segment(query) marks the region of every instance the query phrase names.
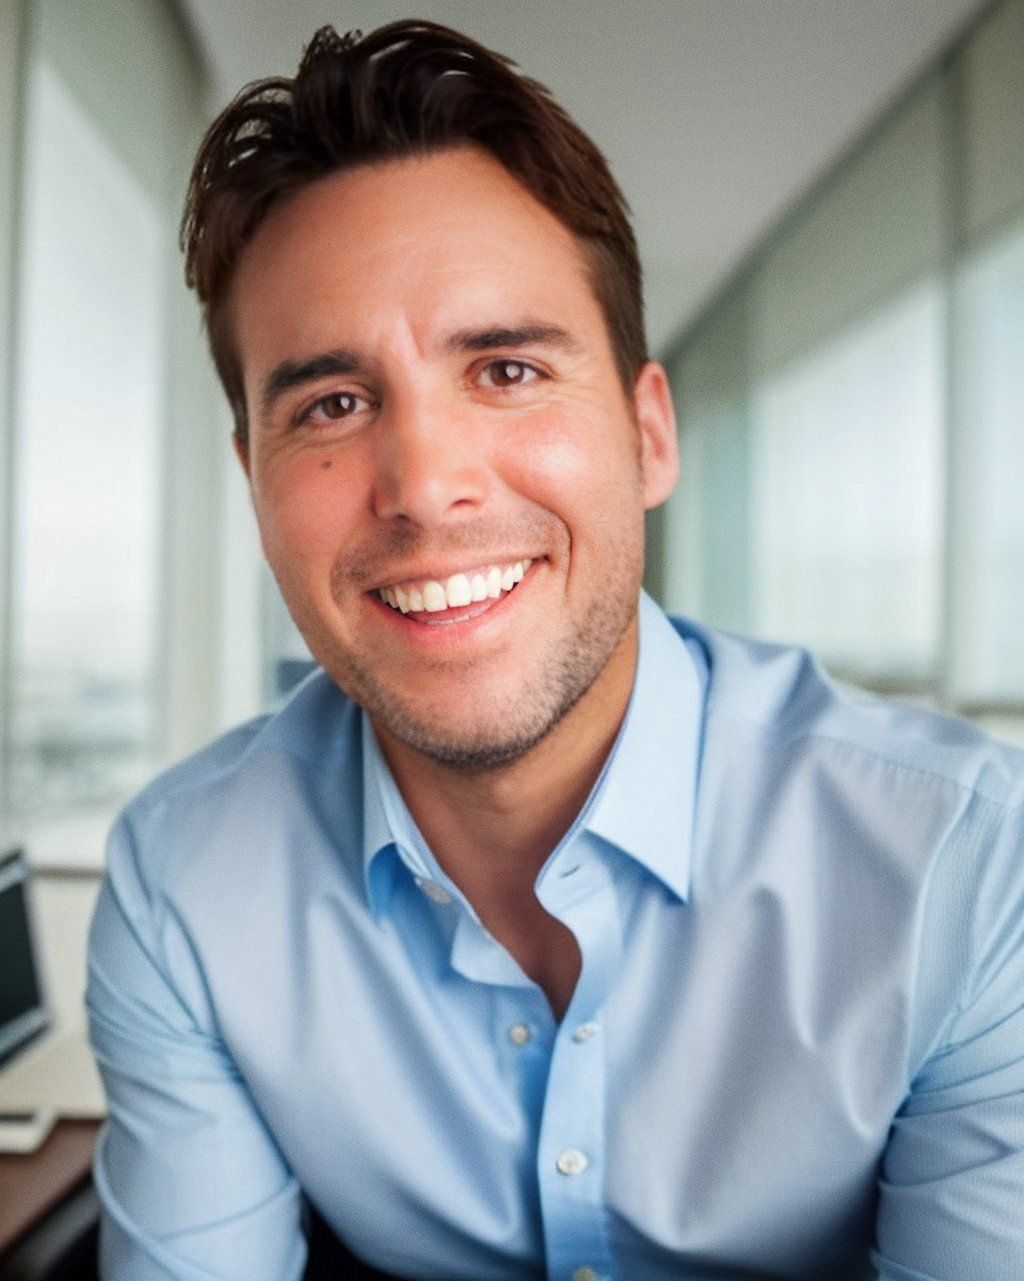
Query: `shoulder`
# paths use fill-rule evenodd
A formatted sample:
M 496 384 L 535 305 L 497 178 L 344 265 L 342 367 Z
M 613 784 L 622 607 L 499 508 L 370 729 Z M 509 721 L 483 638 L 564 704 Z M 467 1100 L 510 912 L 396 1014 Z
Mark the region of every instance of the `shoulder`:
M 125 807 L 115 824 L 108 848 L 108 871 L 114 879 L 128 872 L 151 892 L 182 875 L 199 862 L 212 871 L 219 863 L 238 866 L 240 858 L 251 867 L 284 817 L 293 826 L 314 803 L 319 781 L 329 773 L 342 788 L 358 758 L 358 710 L 321 670 L 306 679 L 278 712 L 257 717 L 231 730 L 158 775 Z
M 987 991 L 997 1022 L 1024 981 L 1024 753 L 956 717 L 863 692 L 834 680 L 802 649 L 753 641 L 673 618 L 678 634 L 699 650 L 706 669 L 705 726 L 698 809 L 704 885 L 717 894 L 735 894 L 743 885 L 788 906 L 785 920 L 810 936 L 828 939 L 827 961 L 843 956 L 852 975 L 867 955 L 886 957 L 890 975 L 913 975 L 903 985 L 913 993 L 913 1064 L 951 1035 L 958 1013 Z
M 779 755 L 833 762 L 837 770 L 845 763 L 853 771 L 900 777 L 905 786 L 917 779 L 922 788 L 949 789 L 951 794 L 972 795 L 1000 809 L 1019 812 L 1024 806 L 1024 753 L 960 718 L 900 700 L 880 697 L 831 678 L 806 649 L 753 640 L 679 618 L 671 619 L 679 635 L 702 649 L 707 665 L 707 733 L 731 737 Z

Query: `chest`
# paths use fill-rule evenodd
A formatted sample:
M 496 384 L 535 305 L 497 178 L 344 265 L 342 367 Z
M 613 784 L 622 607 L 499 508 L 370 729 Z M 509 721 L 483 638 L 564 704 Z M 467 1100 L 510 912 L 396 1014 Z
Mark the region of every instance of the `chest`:
M 566 924 L 545 910 L 531 893 L 520 902 L 514 911 L 483 913 L 481 917 L 483 924 L 497 944 L 505 949 L 527 977 L 535 983 L 544 994 L 556 1021 L 560 1021 L 568 1010 L 582 970 L 582 955 L 576 935 Z
M 874 1170 L 903 1088 L 908 977 L 893 938 L 872 964 L 872 940 L 834 965 L 811 965 L 804 954 L 810 921 L 794 922 L 772 887 L 758 886 L 719 904 L 669 904 L 659 892 L 643 899 L 622 928 L 620 947 L 602 952 L 599 937 L 616 932 L 611 917 L 584 900 L 569 932 L 578 948 L 579 970 L 565 1020 L 555 1023 L 542 983 L 509 983 L 509 970 L 457 972 L 458 950 L 438 935 L 429 947 L 381 929 L 336 902 L 311 911 L 283 953 L 255 940 L 244 986 L 259 989 L 267 1017 L 258 1030 L 246 1012 L 237 965 L 209 966 L 231 1050 L 291 1167 L 329 1219 L 364 1256 L 395 1272 L 414 1271 L 426 1251 L 458 1278 L 536 1276 L 552 1241 L 546 1206 L 581 1188 L 576 1225 L 595 1209 L 621 1277 L 679 1276 L 680 1261 L 695 1256 L 811 1277 L 822 1264 L 823 1240 L 840 1252 L 862 1247 L 869 1236 Z M 581 1174 L 563 1174 L 556 1160 L 569 1150 L 586 1154 Z M 382 1217 L 396 1253 L 381 1255 Z

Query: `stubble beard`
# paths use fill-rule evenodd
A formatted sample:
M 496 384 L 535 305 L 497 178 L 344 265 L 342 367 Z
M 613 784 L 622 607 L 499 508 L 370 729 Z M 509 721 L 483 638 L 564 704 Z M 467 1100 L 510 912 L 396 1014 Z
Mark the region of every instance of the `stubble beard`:
M 460 730 L 428 720 L 410 701 L 396 698 L 393 690 L 385 689 L 372 669 L 349 659 L 341 685 L 366 712 L 372 721 L 405 745 L 434 762 L 467 774 L 493 771 L 522 758 L 550 734 L 587 693 L 604 670 L 636 613 L 637 591 L 625 597 L 616 596 L 614 609 L 609 601 L 593 600 L 582 622 L 561 651 L 545 656 L 538 670 L 529 675 L 515 694 L 500 702 L 490 700 L 487 721 Z
M 547 652 L 525 666 L 522 683 L 502 699 L 487 694 L 487 712 L 472 724 L 445 723 L 413 697 L 404 697 L 381 667 L 349 647 L 342 651 L 314 618 L 306 629 L 296 609 L 291 612 L 316 658 L 346 695 L 362 707 L 376 726 L 431 761 L 464 773 L 480 773 L 502 768 L 522 758 L 547 737 L 585 696 L 609 663 L 637 612 L 644 551 L 643 517 L 633 531 L 620 525 L 613 537 L 615 550 L 579 621 L 573 624 L 561 642 L 554 637 Z M 532 540 L 527 529 L 510 526 L 482 540 L 479 532 L 468 531 L 465 547 L 499 545 L 504 540 L 509 545 L 561 546 L 559 559 L 570 559 L 570 540 L 549 521 L 536 526 Z M 343 585 L 378 580 L 378 563 L 386 564 L 399 548 L 376 549 L 364 558 L 350 557 L 337 568 L 336 600 L 344 596 Z

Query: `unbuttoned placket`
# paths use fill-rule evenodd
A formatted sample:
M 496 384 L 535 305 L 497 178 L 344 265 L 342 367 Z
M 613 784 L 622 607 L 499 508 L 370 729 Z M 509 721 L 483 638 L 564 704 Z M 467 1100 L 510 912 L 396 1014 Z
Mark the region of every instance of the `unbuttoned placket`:
M 451 967 L 466 979 L 506 991 L 496 991 L 492 1032 L 502 1056 L 519 1082 L 519 1095 L 538 1140 L 536 1172 L 548 1281 L 614 1281 L 605 1209 L 606 1157 L 606 1068 L 604 1008 L 622 954 L 622 910 L 603 841 L 584 830 L 548 864 L 537 890 L 542 906 L 572 931 L 582 952 L 581 973 L 569 1007 L 557 1028 L 543 992 L 482 926 L 471 907 L 453 887 L 447 888 L 443 899 L 422 876 L 415 879 L 419 890 L 448 921 Z
M 592 836 L 584 832 L 547 872 L 537 892 L 544 907 L 573 931 L 582 952 L 582 969 L 572 1001 L 554 1037 L 541 1117 L 537 1170 L 549 1281 L 614 1281 L 605 1207 L 607 1074 L 603 1019 L 609 988 L 621 958 L 622 938 L 620 907 L 610 871 Z

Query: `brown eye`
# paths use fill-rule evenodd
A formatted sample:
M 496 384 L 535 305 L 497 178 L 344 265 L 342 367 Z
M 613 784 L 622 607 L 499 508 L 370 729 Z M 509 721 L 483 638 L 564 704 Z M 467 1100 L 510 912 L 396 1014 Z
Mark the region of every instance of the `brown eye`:
M 352 416 L 369 407 L 370 403 L 365 397 L 351 392 L 334 392 L 321 397 L 302 413 L 298 421 L 322 426 L 326 423 L 336 422 Z
M 322 399 L 319 403 L 319 408 L 324 417 L 333 419 L 342 418 L 353 412 L 359 402 L 359 398 L 350 393 L 336 393 Z
M 484 384 L 499 388 L 510 388 L 522 385 L 539 376 L 538 371 L 530 365 L 520 361 L 503 359 L 490 362 L 483 371 Z

